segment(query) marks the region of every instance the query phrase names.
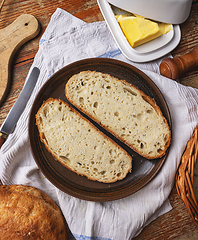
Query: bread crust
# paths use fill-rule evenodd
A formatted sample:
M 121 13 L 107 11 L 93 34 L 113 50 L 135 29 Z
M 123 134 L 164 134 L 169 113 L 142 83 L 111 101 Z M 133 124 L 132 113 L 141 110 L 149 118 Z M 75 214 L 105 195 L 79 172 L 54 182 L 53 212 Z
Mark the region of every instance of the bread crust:
M 66 228 L 66 224 L 62 214 L 59 208 L 49 196 L 40 190 L 34 187 L 22 185 L 1 185 L 0 188 L 0 240 L 10 240 L 12 239 L 17 240 L 21 239 L 42 240 L 46 239 L 51 240 L 60 240 L 58 239 L 67 240 L 68 238 Z
M 89 71 L 84 71 L 74 75 L 69 79 L 65 86 L 65 94 L 70 103 L 90 118 L 92 119 L 102 127 L 128 146 L 136 152 L 142 156 L 148 159 L 151 159 L 160 158 L 164 156 L 171 142 L 171 132 L 168 123 L 166 119 L 163 115 L 160 108 L 157 104 L 154 99 L 153 99 L 147 95 L 142 91 L 132 84 L 128 82 L 125 80 L 120 80 L 117 78 L 113 77 L 109 74 L 106 74 L 102 73 L 103 76 L 107 76 L 112 79 L 121 82 L 126 86 L 131 87 L 137 90 L 141 94 L 142 98 L 154 108 L 158 115 L 162 117 L 165 124 L 168 130 L 168 138 L 164 147 L 164 150 L 159 152 L 161 153 L 154 157 L 152 155 L 152 157 L 139 151 L 139 149 L 135 147 L 132 143 L 126 140 L 115 132 L 111 130 L 111 128 L 107 126 L 100 121 L 90 113 L 84 109 L 84 108 L 77 104 L 76 103 L 70 96 L 68 88 L 69 88 L 70 83 L 72 83 L 73 79 L 75 79 L 77 75 L 82 74 L 86 75 L 91 74 L 97 74 L 100 72 L 92 71 L 87 70 Z
M 59 99 L 56 99 L 50 98 L 45 101 L 44 101 L 42 105 L 39 109 L 36 115 L 36 124 L 38 128 L 41 142 L 43 142 L 46 148 L 51 154 L 54 158 L 56 160 L 60 162 L 63 166 L 67 168 L 71 171 L 74 172 L 79 175 L 84 176 L 93 181 L 97 181 L 105 183 L 110 183 L 115 182 L 124 178 L 125 178 L 128 173 L 131 172 L 132 166 L 132 158 L 121 146 L 116 143 L 102 132 L 95 126 L 91 123 L 77 111 L 68 104 L 65 102 Z M 88 174 L 80 173 L 71 167 L 67 162 L 62 159 L 51 149 L 43 136 L 43 131 L 41 127 L 40 120 L 40 114 L 42 110 L 43 110 L 45 106 L 52 102 L 57 102 L 55 101 L 59 102 L 59 104 L 67 106 L 70 110 L 72 112 L 89 124 L 90 128 L 91 128 L 96 132 L 100 134 L 103 138 L 110 142 L 117 148 L 122 152 L 124 152 L 125 156 L 125 157 L 130 158 L 130 163 L 127 164 L 130 165 L 126 168 L 129 169 L 121 174 L 123 174 L 121 178 L 119 177 L 118 177 L 113 180 L 102 180 L 96 179 Z

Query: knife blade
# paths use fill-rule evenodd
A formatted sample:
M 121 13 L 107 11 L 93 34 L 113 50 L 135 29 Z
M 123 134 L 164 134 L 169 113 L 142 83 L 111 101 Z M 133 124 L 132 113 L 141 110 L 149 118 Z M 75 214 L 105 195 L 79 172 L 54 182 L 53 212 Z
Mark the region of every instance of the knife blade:
M 1 147 L 7 138 L 7 137 L 13 130 L 26 105 L 37 82 L 40 71 L 37 67 L 34 67 L 31 72 L 19 96 L 9 113 L 5 120 L 0 129 L 0 149 Z

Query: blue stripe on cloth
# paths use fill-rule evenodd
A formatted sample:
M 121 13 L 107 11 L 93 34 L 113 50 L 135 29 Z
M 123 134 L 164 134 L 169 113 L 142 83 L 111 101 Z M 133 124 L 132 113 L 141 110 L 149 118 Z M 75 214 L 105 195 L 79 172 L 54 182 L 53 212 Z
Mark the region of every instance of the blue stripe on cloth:
M 112 240 L 114 239 L 99 237 L 92 237 L 81 235 L 73 234 L 73 235 L 76 239 L 77 240 Z
M 100 58 L 104 58 L 102 57 L 107 58 L 112 58 L 118 55 L 122 54 L 123 53 L 119 50 L 121 49 L 115 49 L 117 50 L 107 52 L 97 57 Z
M 40 39 L 39 44 L 40 45 L 47 40 L 43 39 Z

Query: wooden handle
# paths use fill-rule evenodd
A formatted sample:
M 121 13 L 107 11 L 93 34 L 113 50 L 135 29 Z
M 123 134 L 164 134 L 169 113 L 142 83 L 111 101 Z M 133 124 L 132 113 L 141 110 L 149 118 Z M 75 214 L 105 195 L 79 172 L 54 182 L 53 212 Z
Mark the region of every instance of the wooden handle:
M 0 148 L 1 148 L 7 137 L 7 135 L 3 133 L 0 132 Z
M 10 79 L 11 65 L 13 57 L 16 52 L 24 43 L 33 38 L 39 33 L 40 27 L 39 23 L 35 17 L 29 14 L 22 14 L 22 15 L 18 17 L 15 21 L 5 28 L 1 29 L 0 32 L 0 105 L 1 105 L 7 95 L 10 83 Z
M 160 71 L 161 75 L 174 80 L 176 79 L 186 72 L 195 67 L 198 66 L 198 44 L 192 51 L 182 56 L 177 57 L 173 58 L 164 58 L 160 65 Z
M 1 136 L 0 138 L 0 149 L 5 141 Z

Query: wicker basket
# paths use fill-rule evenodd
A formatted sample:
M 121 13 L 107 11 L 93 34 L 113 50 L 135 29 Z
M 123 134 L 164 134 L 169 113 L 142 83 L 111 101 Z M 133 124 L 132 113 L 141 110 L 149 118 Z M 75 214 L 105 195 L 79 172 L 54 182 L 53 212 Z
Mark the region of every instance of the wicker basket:
M 176 186 L 177 192 L 179 196 L 184 203 L 186 207 L 188 212 L 197 226 L 198 226 L 198 206 L 193 189 L 193 184 L 194 170 L 197 158 L 198 150 L 198 126 L 197 126 L 194 131 L 192 138 L 188 141 L 185 151 L 183 154 L 180 165 L 177 172 L 176 177 Z

